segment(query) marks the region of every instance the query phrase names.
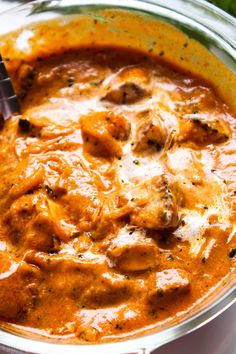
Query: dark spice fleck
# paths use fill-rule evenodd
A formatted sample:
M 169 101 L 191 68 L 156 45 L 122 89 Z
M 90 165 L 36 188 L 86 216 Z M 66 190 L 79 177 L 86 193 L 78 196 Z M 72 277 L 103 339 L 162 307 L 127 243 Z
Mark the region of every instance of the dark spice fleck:
M 18 122 L 20 128 L 23 133 L 29 133 L 31 129 L 31 122 L 30 124 L 29 120 L 22 118 L 20 118 L 19 120 L 19 124 Z
M 54 193 L 52 188 L 47 185 L 45 187 L 46 193 L 50 196 L 54 195 L 52 194 Z
M 29 190 L 28 190 L 26 194 L 29 195 L 33 194 L 34 191 L 31 189 Z
M 122 330 L 122 325 L 120 324 L 116 324 L 115 327 L 115 329 L 120 330 Z
M 174 259 L 173 255 L 171 254 L 170 253 L 167 257 L 168 262 L 169 261 L 173 261 Z
M 234 258 L 236 255 L 236 248 L 234 248 L 230 250 L 229 255 L 230 258 Z
M 133 162 L 135 165 L 139 165 L 140 164 L 139 160 L 133 160 Z
M 151 316 L 155 316 L 157 312 L 157 310 L 155 309 L 151 309 L 149 312 L 150 317 Z
M 155 145 L 155 142 L 153 140 L 149 139 L 147 142 L 148 145 L 151 146 Z
M 73 86 L 74 82 L 74 78 L 73 77 L 70 77 L 67 79 L 67 83 L 68 87 L 69 87 Z
M 94 81 L 91 81 L 90 84 L 92 86 L 99 86 L 97 85 L 101 84 L 102 80 L 98 80 Z M 109 120 L 108 118 L 107 120 Z
M 80 232 L 78 231 L 76 231 L 72 233 L 71 237 L 74 238 L 79 237 L 80 236 Z

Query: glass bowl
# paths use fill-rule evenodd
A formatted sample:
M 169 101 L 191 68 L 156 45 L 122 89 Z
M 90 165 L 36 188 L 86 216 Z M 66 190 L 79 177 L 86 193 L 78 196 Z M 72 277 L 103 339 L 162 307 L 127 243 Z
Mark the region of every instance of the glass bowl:
M 72 39 L 64 42 L 64 46 L 72 47 L 88 43 L 89 39 L 97 44 L 116 44 L 133 46 L 159 54 L 165 49 L 166 60 L 172 62 L 186 70 L 194 66 L 197 74 L 201 71 L 201 75 L 211 81 L 224 99 L 236 112 L 236 30 L 236 20 L 222 11 L 202 0 L 149 0 L 145 1 L 129 0 L 53 0 L 49 1 L 36 1 L 25 4 L 0 14 L 0 50 L 6 56 L 9 49 L 13 49 L 14 65 L 18 65 L 17 60 L 19 53 L 27 58 L 34 55 L 45 54 L 49 51 L 59 49 L 56 39 L 50 48 L 44 47 L 43 36 L 38 36 L 37 46 L 32 45 L 31 38 L 37 22 L 52 20 L 58 29 L 58 36 L 69 31 L 68 24 L 72 21 L 76 21 L 85 16 L 87 20 L 87 25 L 70 34 Z M 85 345 L 67 344 L 46 340 L 35 335 L 17 332 L 6 327 L 0 330 L 0 336 L 1 352 L 8 353 L 61 354 L 69 353 L 92 354 L 119 354 L 132 353 L 147 354 L 159 347 L 202 326 L 217 316 L 236 301 L 236 273 L 232 272 L 230 276 L 221 283 L 211 296 L 207 297 L 196 309 L 185 316 L 181 321 L 166 328 L 151 329 L 136 337 L 108 343 Z M 136 19 L 135 26 L 131 26 L 126 19 L 127 14 Z M 183 52 L 182 45 L 186 39 L 190 42 L 190 48 Z M 106 38 L 99 37 L 99 28 L 106 29 Z M 118 21 L 114 20 L 111 15 L 111 11 L 119 11 Z M 94 19 L 99 22 L 98 30 L 93 27 Z M 154 40 L 158 31 L 160 36 L 158 43 Z M 13 31 L 23 28 L 16 35 Z M 165 28 L 170 29 L 171 35 Z M 163 23 L 168 26 L 162 28 Z M 169 35 L 170 41 L 166 41 Z

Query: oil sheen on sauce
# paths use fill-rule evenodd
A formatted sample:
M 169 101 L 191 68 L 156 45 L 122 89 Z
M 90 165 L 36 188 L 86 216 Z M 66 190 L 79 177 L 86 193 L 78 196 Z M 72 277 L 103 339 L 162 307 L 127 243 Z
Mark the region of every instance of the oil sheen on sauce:
M 22 114 L 7 121 L 1 131 L 0 140 L 0 316 L 2 323 L 10 323 L 19 328 L 36 330 L 47 336 L 55 336 L 80 342 L 95 342 L 118 339 L 157 326 L 163 326 L 177 321 L 200 302 L 234 270 L 236 253 L 235 224 L 236 166 L 235 119 L 229 109 L 205 82 L 175 70 L 158 61 L 154 56 L 120 48 L 86 48 L 34 61 L 29 64 L 23 63 L 15 74 L 20 87 Z

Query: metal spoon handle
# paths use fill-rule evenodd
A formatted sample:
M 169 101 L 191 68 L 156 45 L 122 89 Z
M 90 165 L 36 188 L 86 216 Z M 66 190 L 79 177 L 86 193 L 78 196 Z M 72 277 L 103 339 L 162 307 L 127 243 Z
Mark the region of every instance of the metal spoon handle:
M 0 111 L 3 116 L 4 120 L 5 120 L 12 116 L 12 115 L 20 112 L 20 108 L 18 100 L 13 87 L 11 79 L 9 76 L 1 55 L 0 53 Z

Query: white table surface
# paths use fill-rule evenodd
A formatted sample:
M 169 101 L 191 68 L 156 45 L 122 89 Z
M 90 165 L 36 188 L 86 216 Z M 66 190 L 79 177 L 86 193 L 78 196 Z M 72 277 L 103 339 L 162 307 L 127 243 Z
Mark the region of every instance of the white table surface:
M 175 341 L 160 348 L 153 353 L 158 354 L 236 354 L 236 304 L 229 309 L 213 321 L 198 330 Z M 7 10 L 15 5 L 15 1 L 8 1 L 0 0 L 0 11 Z M 0 348 L 0 354 L 5 354 L 5 352 Z

